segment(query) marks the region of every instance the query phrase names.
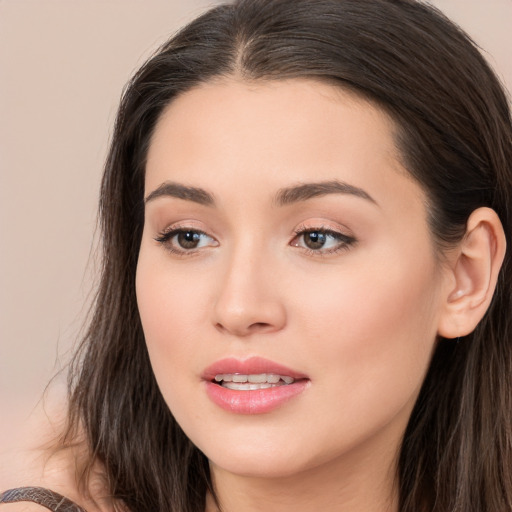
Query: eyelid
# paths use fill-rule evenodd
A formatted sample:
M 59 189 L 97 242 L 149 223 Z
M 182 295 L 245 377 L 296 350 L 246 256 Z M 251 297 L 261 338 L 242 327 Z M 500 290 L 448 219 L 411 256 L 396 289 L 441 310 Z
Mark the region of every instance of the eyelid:
M 202 230 L 196 228 L 188 227 L 173 227 L 167 230 L 167 228 L 159 233 L 154 239 L 158 242 L 164 242 L 168 240 L 177 234 L 181 232 L 192 232 L 197 233 L 201 235 L 204 235 L 212 239 L 215 238 Z
M 341 235 L 345 237 L 355 239 L 355 235 L 353 234 L 352 230 L 345 226 L 341 224 L 327 221 L 323 219 L 314 219 L 302 222 L 294 229 L 295 234 L 297 234 L 309 231 L 315 231 L 329 232 Z
M 184 218 L 173 222 L 155 222 L 154 229 L 157 235 L 154 239 L 158 237 L 163 237 L 175 231 L 194 231 L 208 236 L 214 239 L 218 239 L 214 232 L 202 222 L 191 218 Z

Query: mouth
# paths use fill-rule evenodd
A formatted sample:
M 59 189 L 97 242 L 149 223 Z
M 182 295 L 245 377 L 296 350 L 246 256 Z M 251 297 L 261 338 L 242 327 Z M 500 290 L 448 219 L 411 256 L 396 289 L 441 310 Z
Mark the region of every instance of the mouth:
M 206 384 L 206 393 L 213 403 L 230 413 L 247 414 L 256 414 L 267 413 L 283 406 L 291 400 L 295 399 L 310 386 L 310 380 L 306 375 L 269 360 L 258 357 L 253 357 L 244 360 L 229 358 L 218 361 L 205 370 L 202 377 Z
M 249 391 L 266 389 L 293 384 L 296 379 L 287 375 L 281 375 L 269 373 L 253 374 L 244 374 L 232 373 L 230 374 L 217 374 L 212 382 L 216 383 L 225 388 L 240 391 Z

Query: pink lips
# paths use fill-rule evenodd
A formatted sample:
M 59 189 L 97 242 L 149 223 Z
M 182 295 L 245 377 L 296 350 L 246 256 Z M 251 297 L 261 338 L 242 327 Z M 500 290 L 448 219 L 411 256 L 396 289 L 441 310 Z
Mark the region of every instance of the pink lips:
M 310 381 L 307 376 L 284 366 L 259 357 L 253 357 L 245 360 L 240 360 L 233 358 L 229 358 L 218 361 L 204 371 L 202 377 L 206 383 L 206 391 L 208 396 L 216 405 L 230 412 L 241 414 L 259 414 L 269 412 L 279 407 L 305 390 Z M 238 390 L 228 389 L 215 382 L 215 375 L 228 374 L 257 375 L 265 373 L 291 377 L 295 379 L 293 383 L 264 389 L 252 390 Z

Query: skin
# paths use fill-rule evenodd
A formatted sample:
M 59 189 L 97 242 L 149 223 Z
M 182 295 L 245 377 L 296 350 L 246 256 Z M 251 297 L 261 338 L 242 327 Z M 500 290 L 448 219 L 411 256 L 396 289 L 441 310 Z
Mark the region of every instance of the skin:
M 454 285 L 453 276 L 438 264 L 426 219 L 425 194 L 402 166 L 393 139 L 393 123 L 382 111 L 349 93 L 329 85 L 303 80 L 251 84 L 228 79 L 200 86 L 178 97 L 161 116 L 149 148 L 145 187 L 146 198 L 167 181 L 200 188 L 214 196 L 214 206 L 165 195 L 148 199 L 137 273 L 137 298 L 150 357 L 163 397 L 186 434 L 209 457 L 215 489 L 225 512 L 258 510 L 289 511 L 325 510 L 379 512 L 397 510 L 394 474 L 398 447 L 430 361 L 446 299 Z M 201 375 L 206 367 L 227 356 L 242 359 L 259 355 L 305 374 L 310 379 L 304 392 L 267 414 L 242 415 L 223 410 L 208 398 Z M 332 193 L 281 205 L 274 200 L 281 189 L 300 184 L 338 180 L 365 191 L 371 199 L 348 193 Z M 194 249 L 181 249 L 176 236 L 164 243 L 154 240 L 175 228 L 200 231 L 200 245 Z M 307 249 L 305 231 L 329 230 L 354 240 L 351 244 L 332 236 L 323 249 Z M 210 497 L 208 509 L 216 509 Z
M 89 512 L 114 512 L 115 510 L 111 494 L 106 485 L 102 466 L 98 461 L 94 464 L 90 476 L 89 492 L 85 496 L 77 481 L 77 470 L 82 467 L 88 457 L 88 448 L 81 435 L 77 436 L 68 448 L 59 447 L 59 439 L 64 429 L 66 420 L 66 401 L 57 387 L 49 387 L 45 396 L 25 422 L 23 430 L 19 434 L 19 441 L 12 444 L 9 452 L 1 453 L 0 476 L 0 491 L 23 486 L 42 487 L 50 489 L 65 496 Z M 2 512 L 40 512 L 44 510 L 42 506 L 31 502 L 19 502 L 0 505 Z

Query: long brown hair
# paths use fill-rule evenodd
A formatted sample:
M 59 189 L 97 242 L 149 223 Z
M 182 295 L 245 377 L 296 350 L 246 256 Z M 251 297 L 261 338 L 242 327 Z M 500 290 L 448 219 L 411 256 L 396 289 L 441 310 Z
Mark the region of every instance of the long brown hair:
M 235 76 L 243 80 L 276 80 L 301 77 L 323 80 L 355 92 L 386 110 L 397 124 L 396 142 L 405 166 L 427 193 L 431 231 L 439 253 L 462 238 L 470 212 L 483 205 L 496 210 L 504 226 L 508 245 L 512 248 L 512 129 L 509 107 L 503 88 L 469 37 L 434 8 L 413 0 L 241 0 L 211 9 L 172 37 L 137 73 L 124 91 L 102 182 L 100 212 L 104 256 L 101 280 L 89 328 L 71 367 L 68 441 L 81 430 L 90 449 L 89 464 L 98 459 L 104 466 L 111 494 L 135 512 L 204 512 L 206 491 L 211 487 L 207 459 L 184 435 L 162 398 L 151 369 L 136 304 L 135 272 L 144 219 L 143 202 L 145 161 L 151 135 L 164 107 L 181 93 L 218 76 Z M 457 341 L 440 339 L 427 376 L 403 439 L 397 472 L 401 512 L 475 512 L 512 510 L 512 261 L 509 250 L 500 274 L 497 289 L 487 314 L 473 333 Z

